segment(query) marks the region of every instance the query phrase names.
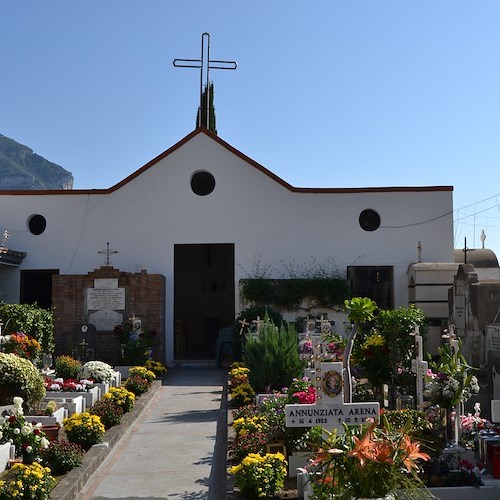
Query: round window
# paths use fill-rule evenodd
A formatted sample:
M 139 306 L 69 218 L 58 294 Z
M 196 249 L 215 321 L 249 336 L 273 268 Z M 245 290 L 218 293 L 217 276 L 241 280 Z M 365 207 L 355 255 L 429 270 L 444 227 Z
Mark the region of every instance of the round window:
M 46 221 L 45 217 L 39 214 L 36 214 L 31 216 L 28 220 L 28 225 L 30 232 L 34 235 L 39 235 L 43 233 L 45 231 L 46 227 Z
M 359 223 L 362 229 L 366 231 L 374 231 L 379 228 L 381 220 L 379 214 L 374 210 L 370 209 L 366 209 L 361 212 L 359 216 Z
M 200 196 L 205 196 L 213 192 L 215 185 L 215 179 L 213 175 L 208 172 L 204 171 L 194 173 L 191 179 L 191 188 L 194 193 Z

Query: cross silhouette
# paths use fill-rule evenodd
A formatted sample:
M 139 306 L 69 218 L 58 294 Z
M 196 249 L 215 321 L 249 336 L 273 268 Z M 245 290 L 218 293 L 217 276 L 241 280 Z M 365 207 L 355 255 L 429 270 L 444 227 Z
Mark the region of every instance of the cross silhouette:
M 110 255 L 115 254 L 119 252 L 117 251 L 111 250 L 109 247 L 109 242 L 107 242 L 106 246 L 107 244 L 106 250 L 102 250 L 98 251 L 98 254 L 102 254 L 106 255 L 105 267 L 109 267 L 111 263 Z
M 200 68 L 200 111 L 202 110 L 203 104 L 203 88 L 205 87 L 207 95 L 206 102 L 206 122 L 205 127 L 209 129 L 209 113 L 210 91 L 209 70 L 214 69 L 235 70 L 237 67 L 237 62 L 233 61 L 215 60 L 210 59 L 210 33 L 203 33 L 201 37 L 201 55 L 200 59 L 174 59 L 173 64 L 175 67 L 196 68 Z M 201 123 L 202 117 L 202 113 L 200 112 L 199 117 L 200 123 L 198 123 L 199 126 L 204 125 Z M 203 82 L 203 76 L 205 71 L 206 77 L 206 82 L 204 86 Z

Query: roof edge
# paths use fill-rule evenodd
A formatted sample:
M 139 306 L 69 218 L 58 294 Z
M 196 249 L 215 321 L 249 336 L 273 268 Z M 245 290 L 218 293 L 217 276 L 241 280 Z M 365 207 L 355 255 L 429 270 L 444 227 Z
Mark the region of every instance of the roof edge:
M 112 193 L 127 184 L 160 161 L 170 155 L 197 135 L 204 134 L 241 159 L 254 167 L 290 191 L 296 193 L 309 193 L 313 194 L 330 193 L 368 193 L 391 192 L 413 192 L 454 191 L 453 186 L 403 186 L 381 187 L 335 188 L 313 188 L 295 187 L 290 184 L 216 135 L 204 127 L 199 127 L 159 155 L 119 182 L 109 188 L 99 189 L 50 190 L 0 190 L 0 195 L 76 195 L 87 195 L 91 194 L 100 195 Z

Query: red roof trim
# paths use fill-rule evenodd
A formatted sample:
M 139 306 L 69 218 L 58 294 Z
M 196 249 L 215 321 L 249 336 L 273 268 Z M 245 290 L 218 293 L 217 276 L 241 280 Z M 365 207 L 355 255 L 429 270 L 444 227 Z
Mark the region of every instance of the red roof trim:
M 290 191 L 298 193 L 362 193 L 385 192 L 418 192 L 441 191 L 453 191 L 453 186 L 380 187 L 344 188 L 305 188 L 295 187 L 291 185 L 217 136 L 203 127 L 199 127 L 168 149 L 124 179 L 110 188 L 104 189 L 48 190 L 0 190 L 0 195 L 68 195 L 109 194 L 125 185 L 174 152 L 198 134 L 203 133 L 220 144 L 220 145 L 257 169 Z

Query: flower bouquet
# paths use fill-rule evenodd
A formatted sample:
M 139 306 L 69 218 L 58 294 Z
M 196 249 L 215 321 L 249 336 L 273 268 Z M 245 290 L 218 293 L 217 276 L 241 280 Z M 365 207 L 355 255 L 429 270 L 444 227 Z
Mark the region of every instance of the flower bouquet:
M 105 428 L 99 416 L 91 414 L 87 411 L 82 413 L 76 413 L 69 417 L 63 420 L 63 424 L 64 430 L 70 442 L 80 445 L 84 450 L 88 450 L 93 445 L 101 442 L 102 437 L 105 433 Z
M 231 467 L 230 472 L 235 478 L 234 482 L 244 496 L 249 499 L 266 498 L 272 498 L 283 486 L 287 471 L 287 463 L 284 456 L 281 453 L 261 455 L 257 453 L 249 453 L 238 465 Z
M 91 379 L 99 383 L 109 382 L 114 379 L 116 375 L 115 371 L 112 366 L 108 364 L 101 361 L 89 361 L 82 366 L 81 377 L 85 379 Z
M 10 500 L 15 498 L 24 499 L 49 500 L 51 490 L 55 487 L 56 482 L 49 468 L 35 462 L 29 465 L 16 463 L 4 474 L 0 480 L 0 500 Z
M 93 380 L 83 379 L 78 380 L 74 379 L 68 379 L 58 378 L 52 379 L 47 377 L 44 382 L 45 388 L 48 391 L 80 392 L 85 392 L 94 385 Z
M 12 414 L 3 417 L 3 421 L 0 427 L 0 443 L 4 443 L 9 442 L 15 446 L 16 452 L 16 456 L 22 457 L 27 462 L 31 462 L 39 458 L 43 450 L 49 446 L 49 441 L 45 433 L 41 430 L 42 424 L 34 424 L 26 421 L 23 411 L 23 399 L 15 396 L 13 404 Z
M 411 498 L 434 498 L 431 494 L 425 490 L 423 483 L 418 474 L 420 473 L 419 461 L 430 459 L 427 454 L 420 451 L 420 443 L 410 438 L 407 432 L 410 424 L 401 429 L 394 429 L 385 418 L 383 425 L 376 422 L 361 426 L 344 426 L 344 433 L 340 434 L 334 431 L 327 440 L 324 447 L 320 448 L 304 472 L 310 473 L 313 480 L 313 490 L 317 498 L 340 498 L 344 499 L 384 497 L 398 490 L 411 490 Z
M 21 357 L 29 360 L 35 362 L 40 354 L 41 349 L 41 345 L 36 339 L 21 332 L 17 332 L 6 336 L 6 341 L 4 345 L 4 352 L 15 354 Z

